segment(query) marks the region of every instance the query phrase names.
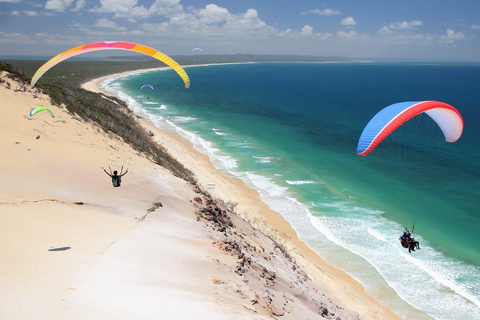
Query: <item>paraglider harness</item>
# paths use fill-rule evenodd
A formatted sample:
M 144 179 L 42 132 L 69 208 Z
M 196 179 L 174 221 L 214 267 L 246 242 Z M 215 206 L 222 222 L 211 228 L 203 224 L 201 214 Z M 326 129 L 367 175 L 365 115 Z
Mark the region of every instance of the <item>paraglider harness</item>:
M 408 248 L 410 253 L 416 249 L 420 250 L 419 242 L 414 239 L 411 235 L 407 228 L 406 228 L 402 235 L 399 238 L 400 241 L 403 248 Z M 414 227 L 413 225 L 412 232 L 413 234 Z
M 120 174 L 117 174 L 117 171 L 113 171 L 113 174 L 111 169 L 109 165 L 109 168 L 110 172 L 107 172 L 102 166 L 102 168 L 112 179 L 112 185 L 115 187 L 120 187 L 121 185 L 121 177 L 127 173 L 128 172 L 128 168 L 123 174 L 123 165 L 120 172 Z
M 114 176 L 116 175 L 112 176 L 112 185 L 115 187 L 119 187 L 121 184 L 121 177 L 119 176 Z

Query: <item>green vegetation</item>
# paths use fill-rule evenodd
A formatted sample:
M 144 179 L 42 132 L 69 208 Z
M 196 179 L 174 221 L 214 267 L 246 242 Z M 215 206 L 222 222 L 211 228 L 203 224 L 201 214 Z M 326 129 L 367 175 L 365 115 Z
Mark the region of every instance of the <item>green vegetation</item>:
M 45 83 L 51 83 L 65 86 L 80 87 L 81 84 L 95 78 L 112 74 L 142 69 L 163 67 L 167 66 L 157 60 L 153 61 L 65 61 L 47 71 L 39 80 L 38 85 Z M 13 64 L 24 72 L 30 79 L 35 73 L 45 62 L 37 60 L 6 60 L 7 63 Z
M 24 71 L 8 63 L 1 61 L 0 62 L 0 71 L 6 71 L 10 73 L 10 78 L 15 79 L 25 84 L 29 81 L 30 81 L 30 79 Z
M 120 137 L 125 142 L 129 144 L 136 150 L 145 154 L 154 162 L 168 169 L 175 175 L 195 184 L 193 173 L 187 169 L 175 159 L 161 146 L 154 142 L 150 134 L 145 131 L 137 122 L 133 113 L 122 100 L 113 97 L 91 92 L 74 86 L 43 82 L 36 87 L 51 98 L 52 103 L 59 106 L 64 105 L 68 111 L 79 116 L 86 121 L 92 121 L 106 132 L 110 132 Z M 18 67 L 14 67 L 10 64 L 0 61 L 0 71 L 7 71 L 11 74 L 8 77 L 25 85 L 29 84 L 30 78 L 22 71 Z M 84 79 L 79 83 L 84 83 Z

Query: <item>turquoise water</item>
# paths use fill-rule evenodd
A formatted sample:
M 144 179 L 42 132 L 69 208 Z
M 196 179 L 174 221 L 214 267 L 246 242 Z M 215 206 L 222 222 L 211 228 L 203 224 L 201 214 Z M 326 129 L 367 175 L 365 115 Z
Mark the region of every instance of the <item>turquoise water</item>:
M 216 167 L 238 177 L 260 193 L 262 200 L 287 219 L 305 242 L 328 262 L 343 269 L 364 285 L 369 293 L 400 315 L 410 319 L 429 318 L 407 307 L 410 305 L 436 319 L 480 319 L 480 216 L 479 212 L 480 152 L 477 136 L 480 130 L 480 64 L 378 63 L 256 63 L 252 64 L 220 65 L 185 68 L 192 82 L 190 89 L 185 90 L 179 77 L 172 70 L 148 72 L 108 79 L 102 84 L 104 88 L 121 96 L 135 112 L 148 117 L 159 127 L 175 131 L 192 141 L 197 149 L 209 155 Z M 457 108 L 465 119 L 464 135 L 455 143 L 446 143 L 434 122 L 427 115 L 415 117 L 380 144 L 372 153 L 365 157 L 356 155 L 358 139 L 365 125 L 381 109 L 396 101 L 436 100 L 446 102 Z M 421 242 L 422 250 L 411 254 L 400 246 L 398 238 L 404 228 L 412 229 L 415 224 L 414 237 Z M 402 299 L 393 298 L 383 290 L 386 285 L 392 287 Z M 139 88 L 145 84 L 152 84 L 156 89 Z

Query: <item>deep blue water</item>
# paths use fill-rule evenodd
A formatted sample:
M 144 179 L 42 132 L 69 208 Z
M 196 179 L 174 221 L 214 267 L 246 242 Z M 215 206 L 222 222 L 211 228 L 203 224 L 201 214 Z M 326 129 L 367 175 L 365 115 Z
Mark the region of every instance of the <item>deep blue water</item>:
M 477 137 L 480 131 L 480 64 L 388 63 L 256 63 L 248 64 L 207 66 L 185 68 L 191 80 L 191 88 L 184 90 L 181 79 L 171 70 L 142 73 L 104 81 L 105 88 L 122 96 L 136 112 L 148 116 L 160 127 L 174 129 L 193 142 L 197 149 L 208 154 L 218 168 L 236 176 L 258 191 L 265 202 L 289 221 L 302 239 L 324 259 L 349 273 L 366 287 L 368 292 L 406 318 L 429 318 L 415 310 L 420 310 L 437 319 L 480 319 L 480 196 L 480 151 Z M 381 109 L 397 101 L 439 100 L 457 108 L 464 118 L 465 128 L 462 137 L 455 143 L 447 143 L 435 123 L 426 115 L 417 116 L 402 126 L 365 157 L 356 155 L 357 140 L 368 121 Z M 398 237 L 404 228 L 414 226 L 416 239 L 420 241 L 423 250 L 410 254 L 399 245 Z M 394 298 L 381 288 L 388 285 L 393 288 L 402 299 Z M 145 84 L 152 84 L 156 89 L 139 88 Z

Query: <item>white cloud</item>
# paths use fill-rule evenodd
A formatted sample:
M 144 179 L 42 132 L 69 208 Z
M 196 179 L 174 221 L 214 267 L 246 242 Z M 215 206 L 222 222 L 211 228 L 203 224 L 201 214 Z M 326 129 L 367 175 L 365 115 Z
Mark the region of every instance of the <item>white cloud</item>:
M 199 20 L 203 23 L 208 24 L 225 22 L 229 18 L 230 14 L 226 8 L 223 8 L 218 6 L 214 4 L 209 4 L 204 8 L 206 9 L 200 9 L 197 13 Z
M 269 26 L 262 20 L 258 18 L 258 14 L 256 10 L 252 9 L 248 9 L 244 14 L 236 14 L 238 15 L 230 14 L 228 20 L 222 27 L 222 31 L 226 34 L 242 36 L 258 38 L 263 38 L 272 34 L 275 28 Z
M 148 14 L 148 10 L 142 6 L 136 6 L 138 1 L 136 0 L 100 0 L 101 7 L 97 9 L 97 7 L 92 10 L 93 12 L 108 13 L 113 13 L 115 18 L 126 18 L 130 21 L 135 21 L 136 18 L 147 18 L 152 14 Z
M 126 28 L 124 27 L 119 26 L 118 24 L 105 18 L 101 18 L 103 19 L 99 19 L 95 24 L 95 27 L 106 28 L 117 30 L 126 30 Z
M 85 0 L 78 0 L 76 3 L 75 8 L 71 10 L 73 11 L 77 11 L 75 12 L 82 10 L 85 6 Z
M 274 37 L 281 37 L 294 34 L 294 32 L 287 31 L 282 33 L 278 31 L 275 27 L 267 25 L 263 20 L 259 18 L 258 13 L 255 9 L 248 9 L 245 13 L 234 14 L 230 13 L 227 9 L 213 4 L 210 4 L 201 9 L 196 9 L 189 7 L 185 10 L 173 13 L 170 17 L 168 21 L 157 23 L 144 23 L 139 27 L 152 35 L 157 34 L 182 37 L 182 38 L 193 37 L 204 37 L 208 39 L 223 40 L 227 40 L 264 39 Z
M 4 15 L 8 16 L 9 15 L 13 16 L 17 16 L 21 13 L 18 11 L 0 11 L 0 15 Z
M 345 18 L 341 20 L 341 24 L 347 26 L 355 26 L 357 23 L 354 19 L 353 17 L 348 17 L 346 18 Z
M 242 13 L 235 14 L 231 13 L 227 9 L 214 4 L 210 4 L 200 9 L 189 7 L 172 15 L 168 21 L 153 23 L 143 23 L 138 28 L 150 36 L 160 35 L 164 36 L 172 36 L 185 39 L 192 37 L 207 39 L 213 39 L 216 41 L 232 41 L 236 43 L 240 43 L 245 40 L 249 41 L 283 39 L 287 41 L 297 38 L 299 39 L 309 37 L 316 40 L 323 41 L 336 38 L 332 33 L 314 33 L 314 29 L 309 25 L 304 25 L 301 30 L 295 30 L 288 28 L 284 30 L 280 30 L 273 26 L 266 24 L 259 16 L 257 10 L 253 9 L 249 9 Z
M 337 38 L 342 41 L 347 40 L 352 40 L 358 38 L 359 34 L 356 32 L 352 30 L 348 32 L 341 31 L 337 32 Z
M 12 44 L 34 44 L 36 41 L 29 36 L 19 33 L 11 33 L 1 32 L 0 30 L 0 43 L 5 44 L 5 43 Z
M 416 20 L 408 22 L 409 21 L 402 21 L 394 23 L 390 23 L 388 27 L 389 29 L 394 30 L 402 30 L 413 29 L 416 27 L 421 26 L 423 25 L 422 21 Z
M 351 41 L 356 40 L 354 41 L 365 42 L 369 42 L 371 41 L 371 37 L 367 34 L 361 34 L 352 30 L 348 32 L 340 31 L 339 30 L 336 34 L 336 39 L 340 42 Z
M 321 10 L 319 9 L 309 10 L 300 14 L 304 15 L 308 13 L 311 13 L 321 15 L 338 15 L 342 13 L 340 11 L 327 8 L 328 9 Z
M 138 0 L 100 0 L 100 6 L 93 9 L 92 12 L 113 13 L 113 19 L 101 19 L 96 22 L 95 27 L 113 30 L 127 30 L 114 23 L 115 19 L 123 18 L 132 21 L 146 19 L 154 15 L 166 17 L 152 23 L 152 19 L 137 26 L 136 34 L 143 33 L 151 37 L 159 35 L 163 37 L 174 37 L 186 39 L 192 37 L 210 39 L 217 41 L 225 41 L 262 40 L 278 38 L 289 38 L 314 36 L 317 40 L 324 40 L 334 38 L 332 33 L 319 33 L 315 34 L 311 26 L 306 25 L 300 30 L 287 29 L 282 31 L 273 26 L 266 23 L 260 18 L 257 10 L 251 8 L 242 13 L 230 13 L 228 9 L 211 3 L 202 8 L 195 8 L 191 6 L 184 9 L 180 4 L 179 0 L 156 0 L 154 4 L 148 8 L 140 5 Z M 318 14 L 340 14 L 340 12 L 329 9 L 314 12 Z M 356 24 L 355 20 L 350 17 L 345 20 L 345 24 L 350 26 Z M 87 26 L 84 32 L 92 32 Z
M 139 19 L 147 19 L 151 17 L 155 12 L 156 11 L 152 9 L 148 9 L 142 6 L 138 6 L 131 8 L 126 16 L 128 21 L 134 22 L 138 20 Z
M 51 10 L 63 12 L 67 8 L 75 1 L 73 0 L 48 0 L 46 3 L 45 8 Z
M 391 34 L 392 32 L 387 26 L 383 26 L 378 32 L 378 33 L 383 34 Z
M 313 27 L 309 26 L 310 25 L 305 25 L 301 30 L 300 35 L 304 36 L 308 36 L 312 35 L 313 31 Z
M 101 7 L 96 10 L 96 11 L 101 12 L 118 13 L 119 12 L 124 14 L 128 12 L 130 10 L 137 4 L 137 0 L 100 0 Z
M 333 34 L 331 33 L 316 33 L 315 35 L 316 39 L 317 39 L 321 41 L 325 41 L 333 38 Z
M 17 3 L 21 1 L 22 0 L 0 0 L 0 2 L 15 3 Z
M 425 34 L 401 34 L 396 40 L 402 44 L 410 44 L 414 43 L 422 45 L 428 45 L 432 44 L 432 42 L 436 37 L 435 35 Z
M 183 10 L 184 10 L 182 5 L 180 5 L 180 0 L 156 0 L 154 4 L 152 6 L 153 8 L 156 12 L 156 14 L 166 17 L 183 12 Z
M 439 41 L 444 44 L 453 44 L 455 41 L 460 40 L 464 40 L 466 39 L 465 35 L 461 32 L 455 32 L 455 31 L 451 29 L 447 29 L 446 34 L 447 35 L 444 35 L 440 36 Z
M 471 29 L 480 29 L 480 25 L 471 25 Z
M 145 35 L 145 32 L 144 32 L 140 30 L 134 30 L 129 33 L 132 35 L 137 36 L 141 36 Z
M 412 32 L 411 30 L 401 31 L 393 31 L 389 29 L 386 26 L 378 31 L 378 37 L 376 38 L 376 42 L 381 45 L 396 45 L 394 46 L 402 45 L 400 46 L 409 45 L 415 45 L 423 47 L 428 46 L 434 45 L 435 41 L 438 41 L 438 35 L 425 33 L 425 34 Z
M 254 9 L 248 9 L 244 15 L 243 17 L 246 19 L 252 19 L 250 20 L 257 19 L 258 19 L 258 12 Z
M 38 16 L 38 13 L 36 11 L 30 10 L 26 10 L 22 12 L 28 16 Z
M 54 45 L 55 46 L 59 45 L 63 48 L 71 48 L 76 46 L 80 43 L 84 43 L 85 39 L 77 35 L 73 35 L 69 33 L 65 34 L 66 33 L 37 33 L 34 37 L 35 42 L 40 42 L 44 44 Z
M 292 29 L 288 28 L 287 29 L 278 33 L 277 36 L 280 37 L 288 36 L 294 34 L 294 31 Z
M 378 32 L 380 34 L 390 34 L 396 31 L 401 31 L 412 30 L 423 25 L 423 22 L 418 20 L 413 20 L 415 21 L 400 21 L 395 23 L 391 23 L 387 26 L 383 26 Z
M 104 13 L 113 13 L 115 18 L 125 18 L 129 21 L 134 22 L 140 19 L 147 19 L 154 15 L 159 15 L 167 17 L 171 17 L 173 14 L 182 12 L 184 7 L 180 4 L 180 0 L 156 0 L 151 6 L 147 8 L 142 5 L 137 6 L 138 0 L 100 0 L 101 7 L 96 7 L 90 11 Z

